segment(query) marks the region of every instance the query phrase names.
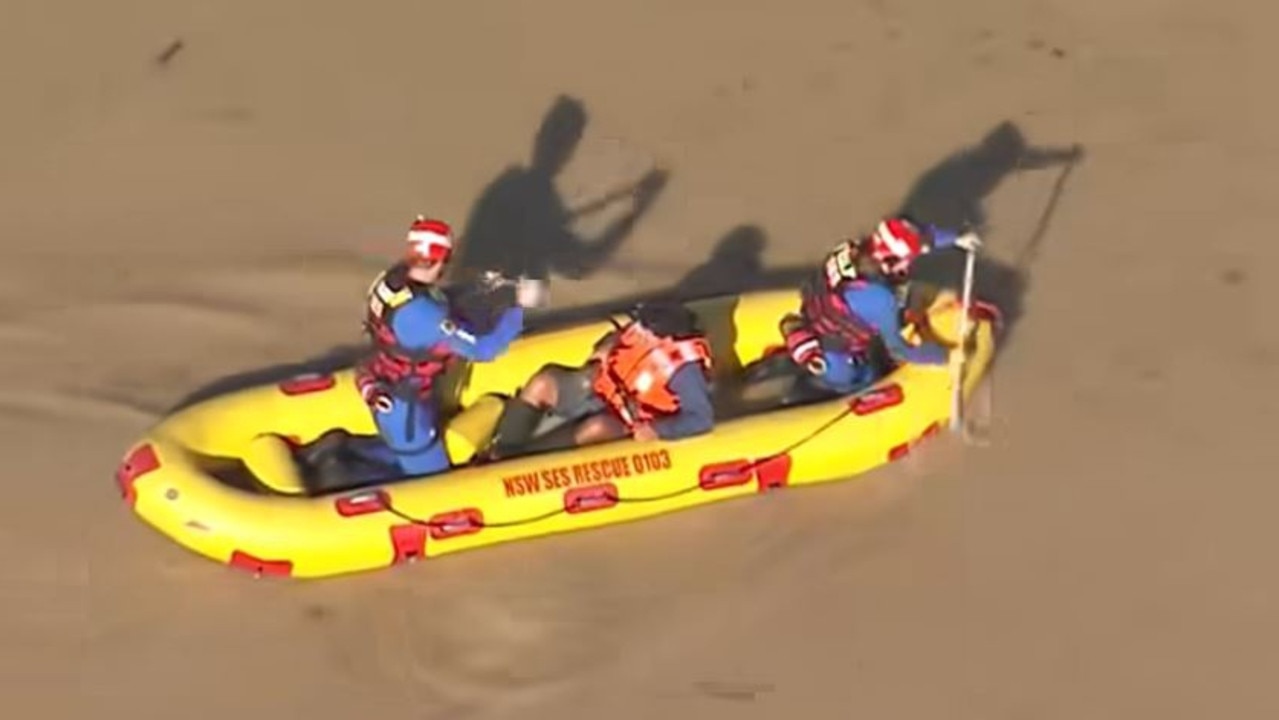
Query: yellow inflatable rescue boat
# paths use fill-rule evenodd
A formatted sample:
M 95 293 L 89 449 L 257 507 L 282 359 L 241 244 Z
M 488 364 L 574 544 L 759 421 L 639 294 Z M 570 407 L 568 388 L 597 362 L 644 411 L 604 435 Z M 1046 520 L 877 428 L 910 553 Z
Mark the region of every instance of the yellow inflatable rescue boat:
M 497 543 L 617 523 L 755 493 L 852 477 L 902 456 L 946 424 L 951 413 L 952 381 L 949 367 L 905 365 L 857 396 L 762 411 L 739 411 L 743 369 L 780 346 L 779 319 L 800 304 L 797 291 L 774 291 L 688 301 L 709 335 L 716 364 L 717 428 L 708 435 L 676 441 L 619 441 L 484 464 L 467 463 L 489 441 L 506 396 L 514 393 L 545 363 L 581 364 L 597 340 L 614 326 L 608 320 L 524 335 L 493 363 L 461 364 L 445 376 L 444 438 L 454 468 L 447 473 L 331 495 L 308 495 L 291 449 L 336 428 L 358 435 L 374 435 L 374 424 L 348 370 L 329 375 L 308 375 L 224 395 L 186 408 L 160 421 L 128 451 L 115 476 L 125 500 L 146 522 L 190 550 L 256 574 L 313 578 L 381 568 Z M 962 393 L 969 396 L 985 374 L 995 350 L 994 318 L 980 315 L 971 322 Z M 950 344 L 958 336 L 959 305 L 953 293 L 940 292 L 927 310 L 934 338 Z M 908 326 L 906 339 L 918 340 L 918 331 Z

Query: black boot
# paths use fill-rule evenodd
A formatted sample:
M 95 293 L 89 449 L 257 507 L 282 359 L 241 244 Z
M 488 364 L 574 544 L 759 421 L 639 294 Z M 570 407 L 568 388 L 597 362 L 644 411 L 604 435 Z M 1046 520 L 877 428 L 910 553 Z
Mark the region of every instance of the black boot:
M 482 455 L 487 462 L 502 459 L 518 453 L 528 443 L 544 415 L 544 410 L 515 396 L 507 402 L 498 421 L 494 435 L 485 451 Z
M 346 476 L 342 455 L 350 436 L 345 431 L 334 430 L 325 433 L 309 445 L 300 449 L 297 459 L 307 491 L 313 495 L 320 495 L 342 489 L 346 481 Z

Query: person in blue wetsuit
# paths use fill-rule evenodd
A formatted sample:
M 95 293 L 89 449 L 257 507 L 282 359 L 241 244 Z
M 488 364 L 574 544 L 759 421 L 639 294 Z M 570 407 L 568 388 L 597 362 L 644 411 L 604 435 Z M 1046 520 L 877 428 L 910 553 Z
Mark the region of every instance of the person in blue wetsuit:
M 445 471 L 451 465 L 439 434 L 437 412 L 432 394 L 433 382 L 455 358 L 480 362 L 490 361 L 502 354 L 523 329 L 524 309 L 540 303 L 544 288 L 539 280 L 521 280 L 516 291 L 517 304 L 503 311 L 490 331 L 482 335 L 468 331 L 451 315 L 448 302 L 437 285 L 452 252 L 454 235 L 448 223 L 419 216 L 407 234 L 408 251 L 405 259 L 379 275 L 369 289 L 366 328 L 372 340 L 373 354 L 357 367 L 356 383 L 373 414 L 380 442 L 361 442 L 353 448 L 360 457 L 412 477 Z
M 798 366 L 808 371 L 812 385 L 829 393 L 850 394 L 872 384 L 896 363 L 947 364 L 950 356 L 950 349 L 929 341 L 914 347 L 901 337 L 902 292 L 913 261 L 932 250 L 956 248 L 971 252 L 982 244 L 974 233 L 960 233 L 929 225 L 918 225 L 905 218 L 897 217 L 881 220 L 872 236 L 842 242 L 826 256 L 820 272 L 803 287 L 801 312 L 784 317 L 781 328 L 790 356 Z

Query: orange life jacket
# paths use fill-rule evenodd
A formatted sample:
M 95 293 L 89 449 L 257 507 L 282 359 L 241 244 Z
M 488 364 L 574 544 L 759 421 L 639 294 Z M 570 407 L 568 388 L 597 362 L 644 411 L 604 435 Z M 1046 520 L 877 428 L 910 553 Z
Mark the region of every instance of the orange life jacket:
M 628 427 L 679 411 L 679 398 L 669 389 L 669 383 L 678 370 L 689 363 L 699 363 L 708 376 L 713 366 L 708 342 L 702 337 L 675 339 L 657 336 L 635 322 L 621 332 L 615 343 L 601 363 L 593 382 L 593 388 L 614 410 Z

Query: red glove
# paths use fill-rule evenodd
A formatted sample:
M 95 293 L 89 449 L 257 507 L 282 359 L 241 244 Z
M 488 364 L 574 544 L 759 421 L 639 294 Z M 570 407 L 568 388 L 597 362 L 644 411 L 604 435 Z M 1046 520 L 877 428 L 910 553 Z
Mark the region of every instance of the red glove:
M 1002 314 L 998 307 L 994 304 L 974 299 L 971 302 L 969 310 L 969 317 L 974 320 L 979 321 L 989 321 L 998 328 L 1002 325 L 1003 319 Z
M 392 408 L 392 401 L 383 384 L 374 378 L 368 377 L 359 377 L 357 381 L 357 386 L 363 399 L 370 408 L 382 413 L 389 413 Z
M 914 325 L 921 334 L 930 330 L 930 316 L 925 312 L 920 312 L 914 309 L 908 308 L 902 311 L 902 320 L 904 325 Z
M 807 327 L 801 326 L 789 330 L 785 336 L 786 345 L 790 356 L 796 364 L 815 374 L 822 374 L 826 368 L 825 359 L 823 355 L 818 335 Z

